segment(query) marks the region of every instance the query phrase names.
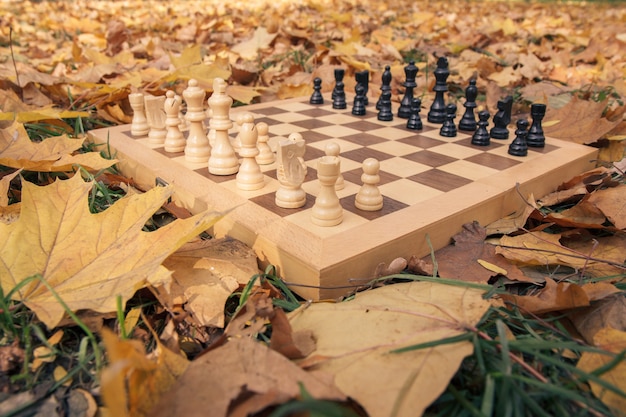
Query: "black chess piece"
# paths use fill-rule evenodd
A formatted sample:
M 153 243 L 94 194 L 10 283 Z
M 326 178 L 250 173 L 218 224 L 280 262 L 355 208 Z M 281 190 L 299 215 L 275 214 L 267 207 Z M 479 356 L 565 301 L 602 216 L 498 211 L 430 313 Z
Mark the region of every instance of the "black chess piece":
M 456 115 L 457 107 L 455 104 L 451 103 L 446 106 L 446 119 L 442 125 L 440 131 L 440 135 L 446 137 L 455 137 L 457 134 L 457 129 L 455 124 L 454 119 Z
M 528 152 L 527 139 L 528 131 L 527 131 L 529 122 L 525 119 L 519 119 L 516 124 L 517 128 L 515 131 L 516 136 L 509 146 L 508 153 L 515 156 L 526 156 Z
M 487 128 L 489 121 L 490 115 L 488 111 L 484 110 L 478 113 L 479 120 L 477 124 L 477 128 L 474 133 L 472 137 L 471 144 L 479 146 L 488 146 L 490 143 L 490 136 L 489 132 Z
M 309 102 L 316 105 L 323 104 L 324 100 L 323 96 L 321 92 L 322 86 L 321 87 L 322 82 L 321 78 L 318 77 L 314 79 L 313 93 L 310 98 Z
M 331 96 L 333 101 L 332 106 L 335 109 L 343 109 L 347 108 L 346 98 L 345 95 L 343 78 L 346 71 L 342 68 L 336 68 L 334 72 L 335 81 L 335 85 Z
M 365 97 L 365 88 L 363 84 L 356 84 L 356 95 L 354 99 L 353 109 L 351 114 L 361 116 L 366 114 Z
M 413 96 L 414 88 L 417 87 L 416 81 L 416 77 L 418 72 L 417 66 L 415 66 L 414 61 L 410 61 L 408 65 L 404 67 L 405 75 L 405 82 L 402 84 L 405 88 L 405 92 L 398 111 L 398 117 L 408 119 L 411 114 L 411 108 L 413 100 Z
M 363 102 L 366 107 L 369 103 L 368 96 L 367 96 L 369 88 L 369 70 L 362 70 L 364 71 L 356 72 L 355 74 L 355 78 L 357 85 L 361 84 L 364 88 L 363 98 L 364 98 Z M 356 92 L 356 87 L 355 90 Z
M 466 99 L 464 105 L 465 111 L 461 119 L 460 118 L 458 129 L 464 131 L 475 131 L 477 127 L 477 123 L 474 114 L 474 110 L 477 106 L 476 101 L 478 90 L 476 86 L 476 79 L 471 79 L 469 82 L 469 86 L 466 88 L 465 93 Z
M 448 60 L 444 57 L 440 57 L 437 63 L 437 67 L 434 72 L 434 75 L 436 79 L 436 83 L 433 89 L 435 93 L 435 97 L 428 114 L 427 120 L 432 123 L 443 123 L 447 119 L 446 108 L 444 97 L 444 93 L 448 91 L 447 80 L 450 74 L 448 67 Z
M 407 122 L 407 128 L 413 130 L 419 130 L 423 129 L 423 124 L 419 114 L 421 110 L 421 98 L 414 98 L 412 102 L 411 109 L 411 114 Z
M 544 104 L 536 103 L 531 105 L 531 112 L 532 122 L 528 133 L 527 140 L 527 145 L 530 147 L 545 147 L 545 137 L 544 132 L 542 126 L 542 120 L 545 115 L 547 106 Z
M 380 90 L 381 90 L 381 94 L 376 104 L 376 109 L 379 110 L 381 105 L 383 94 L 386 90 L 387 91 L 391 92 L 391 88 L 392 74 L 390 70 L 390 66 L 388 65 L 387 64 L 381 78 L 382 80 L 382 84 Z
M 391 91 L 387 90 L 382 92 L 381 97 L 381 103 L 377 118 L 382 121 L 389 121 L 393 120 L 393 115 L 391 103 Z
M 494 126 L 490 132 L 491 138 L 496 139 L 508 139 L 509 136 L 508 125 L 511 121 L 512 104 L 513 102 L 512 96 L 507 96 L 504 100 L 499 100 L 497 104 L 498 112 L 494 115 L 493 120 Z

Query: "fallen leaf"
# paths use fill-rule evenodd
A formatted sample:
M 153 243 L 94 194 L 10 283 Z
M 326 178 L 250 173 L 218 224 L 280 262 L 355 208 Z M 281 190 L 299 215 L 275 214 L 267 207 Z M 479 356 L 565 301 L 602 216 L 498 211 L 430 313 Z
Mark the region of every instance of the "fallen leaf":
M 112 416 L 127 417 L 140 417 L 149 415 L 149 412 L 165 393 L 187 369 L 189 362 L 181 356 L 170 351 L 157 342 L 154 359 L 150 359 L 146 354 L 142 343 L 137 340 L 121 340 L 105 327 L 102 332 L 102 337 L 108 357 L 109 364 L 101 373 L 101 388 L 103 400 Z
M 538 231 L 512 237 L 504 236 L 500 239 L 499 244 L 496 248 L 496 253 L 502 254 L 505 258 L 519 265 L 544 266 L 564 265 L 572 267 L 578 271 L 582 271 L 591 276 L 610 276 L 622 274 L 624 269 L 619 267 L 624 261 L 624 249 L 626 245 L 626 238 L 620 235 L 608 236 L 594 241 L 571 242 L 567 247 L 561 244 L 561 235 Z
M 532 314 L 544 314 L 550 312 L 567 310 L 589 306 L 591 301 L 598 300 L 621 291 L 612 284 L 604 283 L 586 284 L 581 286 L 572 283 L 562 282 L 557 283 L 550 278 L 546 278 L 544 288 L 534 295 L 526 295 L 522 296 L 510 294 L 500 294 L 501 298 L 507 302 L 519 307 L 522 311 Z
M 235 415 L 244 416 L 258 412 L 271 405 L 280 404 L 300 396 L 300 383 L 313 398 L 340 400 L 346 398 L 333 385 L 319 379 L 303 370 L 282 355 L 249 338 L 231 338 L 227 343 L 210 351 L 193 361 L 168 392 L 164 393 L 150 414 L 152 417 L 169 416 L 203 417 L 207 415 L 207 406 L 210 406 L 210 415 L 218 417 L 222 416 L 233 415 L 233 409 L 239 409 Z
M 12 375 L 16 371 L 21 368 L 25 357 L 25 352 L 19 345 L 19 339 L 15 338 L 11 344 L 5 344 L 0 347 L 0 372 L 6 375 Z M 0 402 L 0 410 L 3 408 Z
M 242 243 L 232 239 L 212 239 L 207 241 L 201 241 L 185 245 L 165 260 L 163 265 L 173 272 L 173 280 L 169 293 L 172 302 L 163 302 L 164 305 L 184 305 L 184 309 L 192 314 L 194 318 L 201 326 L 224 327 L 224 304 L 233 291 L 241 285 L 245 285 L 258 271 L 256 255 L 252 250 Z
M 626 185 L 623 184 L 617 187 L 600 190 L 597 190 L 589 196 L 589 203 L 596 207 L 619 229 L 626 229 Z
M 78 153 L 73 156 L 72 152 L 80 148 L 85 139 L 71 139 L 65 135 L 47 138 L 41 142 L 31 142 L 22 124 L 14 121 L 13 125 L 0 131 L 0 164 L 11 167 L 33 171 L 52 172 L 65 172 L 74 170 L 78 164 L 86 169 L 95 171 L 107 168 L 116 163 L 116 159 L 105 159 L 97 152 Z
M 464 333 L 465 329 L 474 326 L 491 304 L 482 298 L 482 291 L 428 282 L 414 282 L 386 286 L 358 294 L 353 300 L 341 303 L 317 303 L 288 314 L 294 331 L 311 330 L 316 341 L 316 350 L 301 362 L 301 366 L 333 374 L 337 387 L 360 403 L 371 417 L 391 416 L 419 416 L 429 404 L 441 394 L 458 368 L 463 358 L 472 353 L 472 343 L 462 342 L 397 353 L 391 351 L 426 342 L 432 342 Z
M 5 207 L 9 205 L 9 201 L 8 194 L 10 187 L 11 182 L 16 176 L 20 174 L 21 170 L 19 169 L 14 172 L 10 174 L 4 175 L 0 180 L 0 207 Z
M 594 345 L 607 351 L 607 354 L 592 352 L 584 352 L 577 365 L 577 368 L 589 373 L 594 371 L 606 365 L 613 360 L 615 355 L 622 353 L 626 348 L 626 332 L 608 327 L 597 332 L 594 338 Z M 626 396 L 618 394 L 603 387 L 596 382 L 590 381 L 591 388 L 596 397 L 597 397 L 607 405 L 616 416 L 626 416 Z M 608 371 L 600 375 L 599 377 L 610 384 L 619 389 L 622 393 L 626 392 L 626 361 L 622 360 Z
M 268 47 L 273 42 L 277 35 L 276 33 L 272 34 L 268 33 L 267 29 L 263 27 L 257 27 L 252 37 L 248 40 L 235 45 L 231 49 L 231 51 L 240 55 L 244 59 L 252 60 L 256 58 L 259 51 Z
M 22 207 L 19 219 L 8 225 L 0 224 L 0 282 L 6 294 L 27 278 L 40 274 L 43 280 L 55 290 L 53 295 L 40 280 L 33 280 L 14 293 L 13 298 L 24 302 L 51 329 L 63 318 L 64 310 L 56 297 L 60 297 L 71 310 L 88 309 L 100 312 L 116 311 L 118 295 L 124 303 L 136 290 L 150 283 L 168 282 L 171 274 L 160 264 L 164 259 L 192 237 L 207 229 L 221 217 L 217 214 L 206 212 L 184 220 L 177 220 L 151 233 L 140 231 L 145 223 L 173 192 L 172 187 L 157 187 L 144 194 L 129 195 L 119 200 L 105 211 L 97 214 L 90 214 L 87 200 L 93 184 L 76 175 L 68 180 L 58 180 L 47 186 L 39 187 L 27 182 L 22 183 Z
M 585 101 L 573 96 L 570 102 L 561 108 L 556 110 L 549 108 L 544 119 L 546 123 L 553 121 L 557 121 L 557 123 L 546 125 L 544 123 L 544 131 L 546 135 L 559 139 L 571 141 L 576 143 L 587 144 L 593 143 L 600 139 L 605 135 L 613 130 L 621 121 L 621 117 L 616 116 L 612 121 L 602 117 L 604 111 L 607 104 L 603 101 Z M 620 111 L 623 114 L 626 110 L 626 106 L 621 106 Z
M 588 343 L 592 344 L 595 334 L 600 330 L 604 328 L 610 327 L 617 330 L 626 331 L 626 297 L 622 294 L 617 294 L 603 298 L 597 302 L 593 302 L 589 307 L 574 310 L 568 313 L 568 318 L 574 325 L 576 329 L 584 338 Z
M 606 218 L 602 211 L 600 210 L 586 198 L 584 198 L 574 206 L 570 208 L 557 212 L 550 213 L 545 217 L 545 221 L 552 222 L 561 226 L 568 227 L 595 228 L 604 228 L 603 224 L 606 220 Z
M 525 202 L 520 200 L 518 209 L 511 214 L 493 222 L 485 227 L 486 231 L 486 235 L 502 234 L 506 234 L 514 232 L 524 227 L 529 217 L 537 208 L 534 197 L 532 193 Z
M 483 267 L 477 261 L 481 259 L 508 271 L 507 277 L 512 280 L 534 282 L 533 280 L 525 276 L 521 270 L 496 253 L 494 246 L 485 243 L 486 229 L 476 222 L 463 225 L 463 230 L 452 238 L 454 243 L 434 252 L 439 266 L 439 276 L 443 278 L 455 279 L 470 282 L 487 283 L 490 279 L 498 274 Z

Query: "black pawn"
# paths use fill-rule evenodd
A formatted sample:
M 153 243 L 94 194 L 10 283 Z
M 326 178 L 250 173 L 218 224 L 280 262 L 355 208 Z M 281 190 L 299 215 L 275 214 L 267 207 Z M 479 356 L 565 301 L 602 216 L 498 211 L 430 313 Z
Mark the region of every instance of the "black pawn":
M 367 70 L 362 70 L 364 71 L 357 72 L 355 75 L 355 79 L 357 83 L 357 85 L 361 85 L 364 87 L 363 100 L 365 107 L 369 104 L 368 96 L 367 96 L 369 88 L 369 71 Z
M 528 133 L 527 140 L 527 145 L 530 147 L 545 147 L 545 137 L 544 132 L 542 126 L 542 120 L 545 115 L 546 111 L 546 105 L 537 103 L 531 105 L 531 112 L 532 122 Z
M 423 129 L 423 124 L 419 114 L 421 110 L 421 98 L 414 98 L 412 103 L 411 110 L 411 114 L 407 122 L 407 128 L 413 130 L 419 130 Z
M 325 103 L 324 102 L 324 98 L 321 92 L 322 86 L 321 87 L 322 82 L 321 78 L 318 77 L 314 79 L 314 85 L 313 87 L 314 91 L 310 98 L 310 104 L 316 104 L 316 105 Z
M 376 110 L 380 110 L 383 94 L 386 90 L 387 91 L 391 92 L 391 88 L 392 74 L 390 70 L 390 66 L 386 66 L 381 78 L 382 80 L 382 84 L 380 90 L 381 90 L 381 94 L 376 104 Z
M 446 107 L 444 97 L 444 93 L 448 91 L 447 80 L 450 74 L 447 58 L 443 57 L 440 57 L 437 63 L 437 67 L 434 72 L 434 75 L 436 79 L 436 83 L 433 89 L 435 93 L 435 97 L 428 114 L 427 120 L 432 123 L 443 123 L 446 119 Z
M 389 121 L 393 120 L 393 116 L 391 102 L 391 90 L 387 91 L 383 91 L 381 95 L 381 103 L 377 118 L 382 121 Z
M 454 122 L 454 119 L 456 115 L 457 106 L 451 103 L 446 106 L 446 119 L 443 124 L 440 130 L 440 135 L 446 137 L 455 137 L 457 134 L 457 129 Z
M 474 114 L 474 110 L 477 106 L 476 101 L 478 90 L 476 86 L 476 80 L 472 78 L 469 82 L 469 86 L 466 88 L 465 93 L 466 99 L 464 105 L 465 111 L 462 117 L 459 122 L 459 130 L 466 131 L 475 131 L 477 127 L 477 123 Z
M 419 69 L 415 66 L 414 61 L 410 61 L 408 65 L 404 67 L 405 75 L 405 82 L 402 84 L 405 88 L 405 92 L 398 111 L 398 117 L 408 119 L 411 114 L 411 108 L 413 100 L 413 96 L 414 88 L 417 87 L 416 81 L 416 77 Z
M 498 112 L 494 116 L 493 120 L 494 126 L 490 132 L 491 138 L 496 139 L 508 139 L 509 136 L 508 125 L 511 121 L 512 103 L 512 96 L 507 96 L 504 100 L 499 100 L 497 104 Z
M 334 72 L 335 81 L 335 85 L 331 96 L 333 102 L 332 107 L 335 109 L 343 109 L 347 108 L 347 105 L 345 95 L 343 79 L 345 72 L 344 68 L 336 68 Z
M 365 99 L 365 87 L 361 84 L 356 84 L 356 95 L 354 99 L 353 109 L 351 114 L 361 116 L 366 114 Z
M 490 143 L 490 136 L 489 132 L 487 128 L 489 121 L 490 115 L 488 111 L 484 110 L 478 113 L 479 120 L 477 124 L 477 128 L 474 133 L 472 137 L 471 144 L 479 146 L 488 146 Z
M 527 132 L 528 125 L 528 121 L 525 119 L 519 119 L 516 124 L 517 128 L 515 132 L 516 137 L 513 141 L 509 146 L 508 153 L 515 156 L 526 156 L 528 152 L 527 140 L 528 130 Z

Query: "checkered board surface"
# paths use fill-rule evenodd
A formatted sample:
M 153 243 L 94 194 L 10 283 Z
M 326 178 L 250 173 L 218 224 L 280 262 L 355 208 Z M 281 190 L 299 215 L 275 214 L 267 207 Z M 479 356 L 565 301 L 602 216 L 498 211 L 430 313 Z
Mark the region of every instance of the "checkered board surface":
M 275 152 L 278 142 L 294 132 L 301 133 L 306 143 L 305 159 L 308 169 L 302 188 L 308 193 L 305 206 L 298 209 L 286 209 L 275 206 L 274 199 L 279 184 L 276 178 L 276 163 L 261 166 L 266 182 L 265 187 L 255 191 L 241 191 L 236 186 L 235 175 L 219 176 L 209 174 L 207 165 L 186 162 L 184 153 L 166 153 L 162 146 L 149 143 L 148 138 L 132 138 L 129 125 L 95 132 L 101 141 L 108 135 L 124 142 L 131 141 L 147 154 L 159 154 L 159 161 L 143 163 L 156 175 L 185 188 L 185 177 L 168 180 L 166 160 L 219 192 L 213 196 L 228 194 L 230 203 L 247 202 L 242 212 L 251 204 L 256 206 L 233 223 L 249 223 L 239 237 L 252 246 L 259 245 L 259 234 L 274 247 L 259 257 L 278 266 L 287 281 L 298 281 L 297 276 L 304 271 L 313 271 L 314 278 L 303 278 L 306 284 L 323 286 L 330 282 L 340 285 L 350 278 L 369 274 L 378 262 L 388 262 L 396 256 L 425 255 L 425 234 L 442 233 L 434 238 L 435 245 L 444 246 L 464 222 L 477 220 L 484 224 L 510 213 L 519 197 L 518 190 L 539 194 L 548 193 L 565 180 L 587 168 L 595 152 L 589 148 L 548 138 L 544 148 L 530 148 L 527 157 L 510 156 L 507 152 L 515 132 L 511 125 L 510 140 L 492 140 L 489 146 L 482 147 L 471 145 L 471 134 L 459 131 L 457 137 L 449 138 L 439 135 L 440 126 L 426 122 L 427 108 L 422 111 L 423 129 L 418 131 L 406 129 L 406 119 L 397 118 L 397 103 L 394 107 L 394 121 L 379 121 L 373 103 L 369 105 L 365 116 L 351 115 L 351 105 L 342 110 L 332 109 L 330 97 L 325 97 L 325 105 L 312 105 L 304 98 L 275 102 L 232 109 L 231 117 L 234 121 L 238 112 L 251 112 L 257 121 L 269 124 L 270 146 Z M 343 223 L 333 227 L 315 226 L 310 219 L 312 206 L 319 191 L 316 167 L 326 145 L 333 141 L 340 146 L 341 169 L 346 188 L 337 191 L 344 213 Z M 371 156 L 380 162 L 380 190 L 384 197 L 384 209 L 374 212 L 361 211 L 355 207 L 355 196 L 361 185 L 362 161 Z M 132 159 L 147 157 L 138 151 L 125 156 Z M 230 137 L 236 137 L 238 126 L 234 122 Z M 225 233 L 236 234 L 236 226 L 230 225 Z M 302 257 L 301 269 L 290 264 Z M 323 275 L 334 273 L 334 277 L 325 279 Z M 265 219 L 257 224 L 252 217 Z M 323 291 L 313 294 L 313 298 L 323 295 Z M 410 239 L 420 240 L 418 244 L 409 243 Z M 293 235 L 283 242 L 284 235 Z

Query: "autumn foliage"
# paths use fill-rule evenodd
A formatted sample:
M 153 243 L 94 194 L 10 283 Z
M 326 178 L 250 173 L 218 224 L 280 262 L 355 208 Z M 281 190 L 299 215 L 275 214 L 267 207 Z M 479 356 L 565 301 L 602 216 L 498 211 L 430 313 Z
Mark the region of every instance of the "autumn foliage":
M 421 415 L 443 393 L 482 339 L 536 384 L 550 382 L 540 363 L 511 351 L 521 339 L 498 318 L 497 338 L 481 330 L 486 312 L 511 311 L 541 321 L 559 317 L 558 331 L 572 331 L 572 349 L 550 349 L 573 375 L 594 375 L 573 385 L 601 400 L 616 417 L 626 410 L 624 295 L 626 237 L 625 186 L 626 6 L 613 4 L 504 2 L 347 1 L 100 1 L 0 2 L 0 264 L 1 308 L 0 389 L 14 395 L 19 389 L 8 385 L 11 376 L 47 371 L 54 380 L 73 383 L 71 391 L 108 408 L 110 415 L 254 415 L 294 400 L 327 408 L 336 403 L 370 416 Z M 547 196 L 519 196 L 519 211 L 490 225 L 468 224 L 453 237 L 451 245 L 424 258 L 399 259 L 379 267 L 366 290 L 343 302 L 303 303 L 257 268 L 255 252 L 229 239 L 186 243 L 217 221 L 224 213 L 188 214 L 152 232 L 143 229 L 163 205 L 171 213 L 185 212 L 167 201 L 173 186 L 144 191 L 133 188 L 132 180 L 110 171 L 116 156 L 90 150 L 83 131 L 100 125 L 130 123 L 129 93 L 139 91 L 162 96 L 169 88 L 181 93 L 191 77 L 210 93 L 214 77 L 228 79 L 227 93 L 240 105 L 311 94 L 312 78 L 322 77 L 324 92 L 332 88 L 334 67 L 347 68 L 346 89 L 353 90 L 355 71 L 371 70 L 370 93 L 376 97 L 383 67 L 392 67 L 394 100 L 399 100 L 406 62 L 414 60 L 419 69 L 416 92 L 426 108 L 433 101 L 433 69 L 438 56 L 448 56 L 451 72 L 446 100 L 461 103 L 468 79 L 477 78 L 479 108 L 493 110 L 500 97 L 514 95 L 514 116 L 527 116 L 531 102 L 549 105 L 543 128 L 550 136 L 600 148 L 598 167 L 572 179 Z M 59 329 L 75 325 L 79 319 L 98 332 L 108 353 L 108 365 L 86 392 L 68 374 L 79 367 L 72 360 L 54 364 L 69 333 Z M 9 318 L 28 309 L 42 345 L 34 349 L 21 343 L 20 334 Z M 109 186 L 126 195 L 96 214 L 90 207 L 98 186 Z M 43 126 L 55 136 L 33 141 L 29 134 Z M 576 397 L 571 402 L 576 409 L 589 408 Z M 40 400 L 19 398 L 16 407 Z M 2 413 L 15 407 L 0 402 Z

